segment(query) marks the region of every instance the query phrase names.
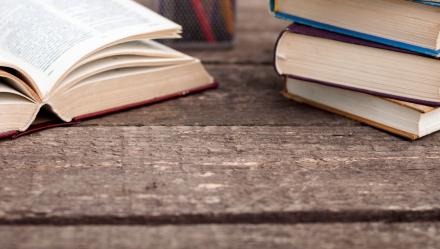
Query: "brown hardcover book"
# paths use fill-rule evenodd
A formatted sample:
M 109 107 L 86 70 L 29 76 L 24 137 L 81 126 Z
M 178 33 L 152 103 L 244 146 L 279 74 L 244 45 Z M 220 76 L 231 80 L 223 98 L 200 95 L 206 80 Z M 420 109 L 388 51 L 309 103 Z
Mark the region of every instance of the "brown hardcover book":
M 77 123 L 81 120 L 177 97 L 215 87 L 218 85 L 204 68 L 200 61 L 153 41 L 154 39 L 171 38 L 178 38 L 181 31 L 181 27 L 131 0 L 109 0 L 104 4 L 98 0 L 80 0 L 78 1 L 51 1 L 25 2 L 17 1 L 11 4 L 23 18 L 5 14 L 0 39 L 0 137 L 15 137 L 48 128 Z M 42 121 L 37 118 L 43 109 L 48 110 L 57 116 L 59 121 Z
M 379 97 L 373 95 L 305 81 L 296 79 L 288 78 L 286 81 L 286 88 L 284 95 L 289 98 L 298 102 L 303 103 L 344 116 L 409 139 L 414 140 L 440 130 L 440 108 L 435 108 L 427 106 Z

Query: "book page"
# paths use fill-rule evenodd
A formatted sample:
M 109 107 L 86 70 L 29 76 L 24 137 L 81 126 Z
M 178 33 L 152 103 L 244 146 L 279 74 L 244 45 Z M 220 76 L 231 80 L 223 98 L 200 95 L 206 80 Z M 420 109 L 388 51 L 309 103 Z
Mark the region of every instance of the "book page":
M 111 32 L 123 28 L 132 28 L 142 24 L 144 29 L 151 29 L 157 26 L 165 28 L 164 24 L 173 24 L 155 13 L 134 2 L 125 0 L 77 0 L 73 1 L 69 0 L 39 0 L 39 2 L 51 7 L 66 16 L 72 18 L 75 23 L 79 23 L 82 27 L 87 28 L 91 31 L 103 34 Z
M 170 66 L 187 63 L 195 60 L 191 57 L 187 56 L 178 58 L 162 58 L 148 57 L 132 55 L 124 55 L 122 56 L 116 56 L 109 58 L 105 58 L 90 62 L 81 66 L 77 68 L 65 78 L 64 85 L 71 85 L 75 83 L 85 79 L 95 74 L 100 73 L 111 70 L 117 70 L 126 68 L 137 67 L 152 67 L 150 68 L 159 67 L 163 67 Z
M 95 60 L 114 56 L 125 55 L 136 55 L 148 57 L 167 58 L 177 58 L 187 56 L 182 53 L 172 49 L 153 41 L 133 41 L 131 42 L 127 42 L 112 46 L 102 50 L 82 60 L 80 64 L 75 66 L 79 66 Z
M 36 82 L 43 93 L 48 93 L 51 87 L 62 74 L 82 58 L 99 48 L 126 38 L 166 30 L 180 30 L 179 26 L 149 10 L 129 0 L 23 0 L 19 1 L 13 0 L 0 0 L 0 27 L 2 31 L 0 35 L 0 56 L 4 55 L 29 73 Z

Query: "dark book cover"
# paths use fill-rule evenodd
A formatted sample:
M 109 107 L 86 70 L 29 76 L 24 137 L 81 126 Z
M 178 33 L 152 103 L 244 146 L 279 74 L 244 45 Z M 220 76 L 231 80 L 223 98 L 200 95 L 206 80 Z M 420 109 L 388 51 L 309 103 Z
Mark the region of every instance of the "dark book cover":
M 412 54 L 418 56 L 424 56 L 417 53 L 410 51 L 374 42 L 354 37 L 332 32 L 325 30 L 319 29 L 304 25 L 300 24 L 292 24 L 284 31 L 283 31 L 278 39 L 277 44 L 275 49 L 275 53 L 276 53 L 279 41 L 285 32 L 289 32 L 304 35 L 322 38 L 347 43 L 363 46 L 374 47 L 372 48 L 383 49 L 403 53 Z M 294 75 L 283 75 L 275 68 L 276 72 L 285 77 L 297 79 L 317 83 L 328 86 L 340 88 L 369 94 L 374 95 L 381 97 L 395 99 L 407 102 L 436 107 L 440 107 L 440 102 L 426 101 L 427 100 L 409 98 L 385 93 L 368 90 L 360 88 L 357 88 L 339 84 L 336 82 L 329 82 L 312 79 Z
M 345 35 L 386 45 L 422 54 L 433 57 L 440 57 L 440 50 L 436 50 L 407 43 L 382 37 L 364 33 L 335 26 L 327 24 L 304 18 L 287 13 L 281 12 L 278 5 L 280 0 L 271 0 L 269 3 L 269 7 L 274 16 L 281 19 L 300 24 L 305 25 L 319 29 L 325 30 Z M 420 0 L 416 0 L 416 2 L 427 4 L 433 6 L 440 7 L 440 3 L 435 3 L 431 1 Z

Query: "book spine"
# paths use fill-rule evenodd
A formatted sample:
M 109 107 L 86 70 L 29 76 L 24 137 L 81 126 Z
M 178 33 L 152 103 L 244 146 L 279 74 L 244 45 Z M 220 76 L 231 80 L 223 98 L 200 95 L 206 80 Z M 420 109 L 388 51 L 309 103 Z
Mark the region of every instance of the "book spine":
M 10 131 L 8 132 L 4 132 L 0 133 L 0 139 L 12 138 L 13 137 L 20 132 L 16 131 Z
M 276 41 L 273 55 L 273 67 L 276 73 L 281 76 L 285 76 L 280 71 L 277 66 L 277 54 L 280 42 L 283 36 L 286 32 L 291 32 L 287 29 L 283 31 L 279 34 L 279 35 Z
M 278 0 L 270 0 L 269 2 L 269 6 L 270 10 L 272 13 L 276 13 L 279 9 L 278 8 Z

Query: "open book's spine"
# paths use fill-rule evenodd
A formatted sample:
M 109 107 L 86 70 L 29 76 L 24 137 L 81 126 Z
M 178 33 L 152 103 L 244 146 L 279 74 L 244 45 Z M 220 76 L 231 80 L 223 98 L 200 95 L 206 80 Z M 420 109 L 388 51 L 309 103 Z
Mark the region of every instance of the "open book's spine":
M 303 103 L 314 107 L 334 113 L 351 119 L 374 127 L 397 135 L 411 140 L 416 140 L 419 138 L 418 135 L 410 133 L 394 128 L 360 116 L 347 112 L 319 103 L 303 98 L 287 92 L 287 90 L 283 91 L 284 96 L 299 103 Z
M 44 123 L 32 126 L 27 130 L 23 132 L 15 131 L 0 133 L 0 139 L 5 139 L 10 138 L 14 139 L 37 132 L 52 128 L 68 126 L 79 124 L 83 120 L 89 119 L 109 114 L 139 107 L 169 100 L 195 93 L 201 92 L 207 90 L 217 88 L 219 84 L 216 82 L 214 82 L 209 84 L 199 87 L 176 93 L 152 99 L 119 107 L 106 110 L 81 116 L 74 118 L 72 122 L 52 122 Z
M 14 139 L 34 133 L 53 128 L 69 126 L 74 125 L 79 123 L 76 121 L 68 122 L 64 122 L 60 121 L 58 122 L 47 122 L 36 125 L 32 125 L 30 128 L 25 131 L 22 132 L 18 131 L 13 131 L 2 133 L 0 133 L 0 139 L 5 139 L 9 138 Z
M 11 137 L 14 139 L 34 133 L 54 128 L 70 126 L 75 125 L 80 123 L 76 121 L 68 122 L 64 122 L 60 121 L 58 122 L 48 122 L 36 125 L 31 126 L 29 129 L 23 132 L 19 132 L 17 133 L 13 136 Z
M 370 47 L 380 49 L 388 50 L 401 53 L 405 53 L 420 56 L 419 54 L 409 51 L 373 42 L 328 31 L 314 28 L 299 24 L 292 24 L 284 31 L 281 34 L 277 41 L 274 51 L 274 63 L 275 71 L 280 75 L 284 77 L 316 83 L 327 86 L 334 87 L 364 93 L 381 97 L 388 98 L 429 106 L 436 107 L 440 107 L 440 102 L 430 101 L 389 94 L 381 92 L 375 91 L 343 85 L 336 82 L 330 82 L 307 78 L 296 75 L 284 74 L 278 70 L 276 55 L 279 45 L 284 33 L 288 32 L 327 39 L 347 43 Z
M 7 132 L 4 132 L 0 133 L 0 139 L 12 138 L 13 137 L 19 133 L 18 131 L 11 131 Z
M 406 43 L 381 37 L 355 31 L 335 26 L 296 16 L 286 13 L 278 11 L 278 5 L 277 0 L 270 0 L 270 8 L 274 16 L 278 18 L 286 20 L 290 22 L 301 24 L 315 28 L 332 32 L 342 34 L 348 36 L 389 46 L 425 55 L 432 57 L 440 57 L 440 50 L 437 50 L 419 46 Z

